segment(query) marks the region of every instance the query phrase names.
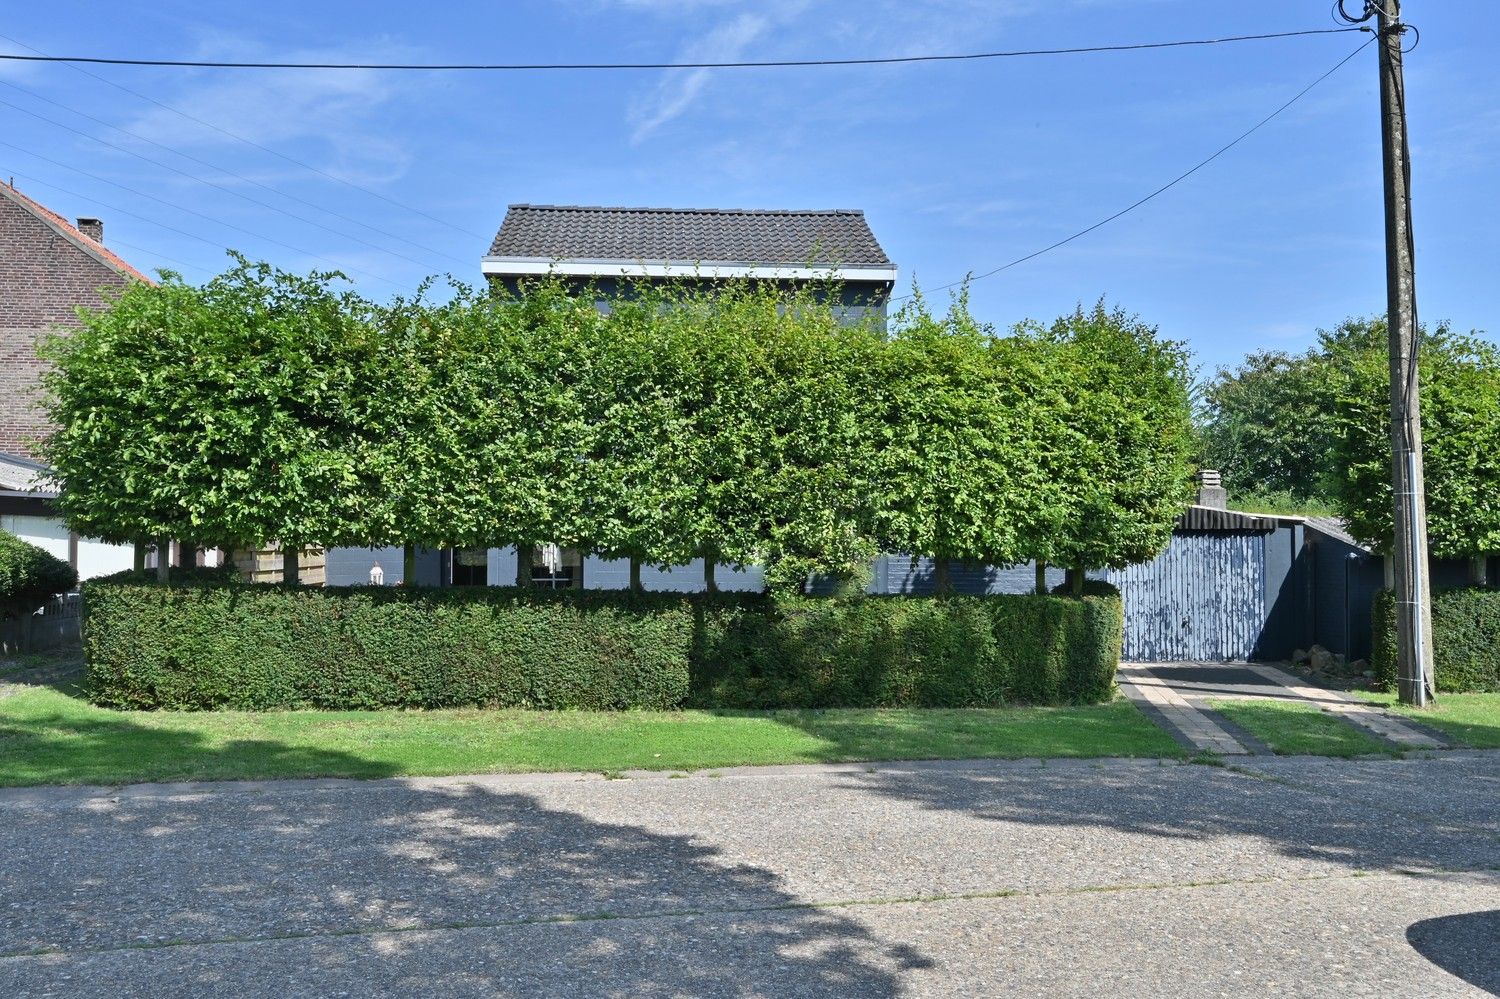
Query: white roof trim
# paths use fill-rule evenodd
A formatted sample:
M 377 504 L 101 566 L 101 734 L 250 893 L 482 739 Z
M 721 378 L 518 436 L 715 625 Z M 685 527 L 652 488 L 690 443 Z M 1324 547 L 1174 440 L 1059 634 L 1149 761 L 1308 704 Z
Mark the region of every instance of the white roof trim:
M 692 264 L 630 262 L 617 260 L 557 259 L 532 257 L 486 256 L 481 260 L 481 272 L 488 275 L 519 276 L 663 277 L 699 277 L 709 279 L 756 278 L 763 279 L 832 279 L 851 281 L 895 282 L 898 272 L 894 266 L 793 266 L 761 265 L 727 262 L 707 262 Z

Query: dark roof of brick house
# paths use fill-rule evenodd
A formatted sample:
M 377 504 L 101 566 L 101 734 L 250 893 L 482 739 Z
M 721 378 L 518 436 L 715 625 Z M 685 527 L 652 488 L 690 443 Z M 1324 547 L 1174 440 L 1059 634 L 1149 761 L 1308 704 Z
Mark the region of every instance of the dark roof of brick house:
M 492 257 L 544 260 L 576 260 L 685 265 L 706 264 L 795 267 L 893 267 L 860 210 L 669 209 L 511 204 L 489 250 Z
M 86 235 L 62 216 L 24 194 L 10 184 L 0 183 L 0 197 L 5 197 L 35 216 L 81 250 L 122 274 L 149 284 L 156 282 L 97 241 Z

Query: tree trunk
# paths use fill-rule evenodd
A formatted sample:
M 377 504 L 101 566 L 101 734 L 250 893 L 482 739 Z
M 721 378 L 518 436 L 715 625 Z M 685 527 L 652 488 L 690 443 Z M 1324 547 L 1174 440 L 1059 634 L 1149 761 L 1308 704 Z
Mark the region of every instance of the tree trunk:
M 936 595 L 949 595 L 952 590 L 950 562 L 947 558 L 935 557 L 933 561 L 933 569 L 934 591 Z
M 1469 581 L 1472 586 L 1484 586 L 1488 583 L 1487 558 L 1482 556 L 1469 559 Z
M 711 554 L 704 557 L 704 578 L 705 588 L 708 593 L 719 593 L 716 577 L 716 563 Z
M 148 546 L 146 543 L 138 541 L 133 545 L 133 569 L 138 572 L 144 571 L 146 564 L 146 554 Z
M 517 556 L 516 569 L 516 578 L 515 585 L 520 588 L 529 588 L 531 584 L 531 545 L 517 544 L 516 549 Z
M 1084 593 L 1084 585 L 1086 577 L 1086 569 L 1082 567 L 1076 567 L 1070 571 L 1070 584 L 1071 592 L 1074 597 L 1082 597 Z
M 298 551 L 294 548 L 285 548 L 282 553 L 283 569 L 282 568 L 283 583 L 287 585 L 299 585 L 299 578 Z
M 1035 563 L 1035 593 L 1038 595 L 1047 595 L 1049 591 L 1047 583 L 1047 562 L 1038 559 Z
M 402 586 L 415 586 L 416 566 L 416 549 L 414 545 L 408 544 L 403 546 L 402 561 Z
M 630 581 L 629 585 L 632 592 L 638 593 L 643 592 L 643 586 L 641 576 L 641 561 L 636 557 L 632 556 L 630 559 Z
M 168 583 L 170 576 L 170 538 L 162 537 L 156 540 L 156 576 L 159 583 Z
M 196 567 L 196 545 L 190 542 L 179 541 L 176 562 L 177 567 L 187 569 Z

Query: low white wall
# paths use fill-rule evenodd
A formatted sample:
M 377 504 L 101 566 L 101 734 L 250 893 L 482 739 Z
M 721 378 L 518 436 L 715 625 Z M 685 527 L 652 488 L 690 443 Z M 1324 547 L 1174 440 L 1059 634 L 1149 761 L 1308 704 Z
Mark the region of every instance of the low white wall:
M 69 532 L 61 519 L 34 515 L 0 515 L 0 528 L 45 550 L 64 561 L 69 559 Z M 78 573 L 81 580 L 109 574 L 130 568 L 133 563 L 133 546 L 109 544 L 96 539 L 80 538 L 78 546 Z

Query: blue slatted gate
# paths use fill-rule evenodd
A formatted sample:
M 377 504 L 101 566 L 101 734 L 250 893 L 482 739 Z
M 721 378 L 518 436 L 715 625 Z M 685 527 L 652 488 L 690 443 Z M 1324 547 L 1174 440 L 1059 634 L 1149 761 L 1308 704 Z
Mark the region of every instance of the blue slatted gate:
M 1190 660 L 1229 661 L 1251 659 L 1267 618 L 1266 593 L 1266 535 L 1261 533 L 1179 533 L 1175 533 L 1166 551 L 1154 561 L 1109 572 L 1108 579 L 1122 591 L 1125 617 L 1123 658 L 1128 661 L 1161 662 Z

